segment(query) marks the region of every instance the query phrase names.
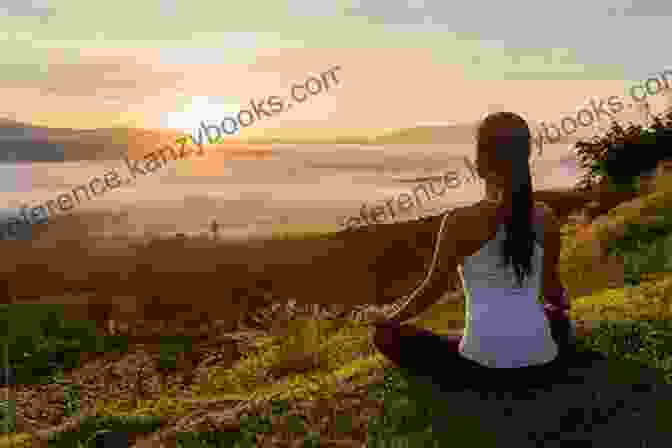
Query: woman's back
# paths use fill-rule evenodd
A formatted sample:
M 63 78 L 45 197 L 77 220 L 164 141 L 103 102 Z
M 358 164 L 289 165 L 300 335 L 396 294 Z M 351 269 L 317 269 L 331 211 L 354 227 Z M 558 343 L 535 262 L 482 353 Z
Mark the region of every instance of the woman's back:
M 476 137 L 477 173 L 485 182 L 487 200 L 450 211 L 442 219 L 433 260 L 427 278 L 385 319 L 378 322 L 374 342 L 385 355 L 399 365 L 414 368 L 416 372 L 438 378 L 449 375 L 464 379 L 479 377 L 475 372 L 490 372 L 489 368 L 501 368 L 495 377 L 499 382 L 502 373 L 513 372 L 525 383 L 540 380 L 554 372 L 571 348 L 569 319 L 567 313 L 569 301 L 557 273 L 561 244 L 559 223 L 553 211 L 542 203 L 534 204 L 529 162 L 531 135 L 528 125 L 522 117 L 508 111 L 487 115 L 478 127 Z M 439 336 L 429 331 L 400 323 L 415 316 L 437 301 L 449 286 L 451 275 L 457 267 L 467 299 L 467 324 L 463 335 Z M 539 300 L 541 286 L 547 304 L 543 307 Z M 436 361 L 438 356 L 448 370 L 440 369 Z M 489 374 L 481 378 L 485 383 L 492 382 Z
M 533 229 L 535 240 L 533 256 L 531 261 L 532 273 L 519 288 L 515 281 L 515 274 L 512 266 L 501 266 L 501 248 L 505 235 L 505 224 L 500 222 L 495 235 L 473 254 L 465 258 L 458 270 L 465 293 L 467 308 L 466 325 L 464 335 L 460 345 L 460 351 L 463 356 L 485 366 L 499 368 L 512 368 L 546 363 L 555 358 L 559 350 L 552 338 L 549 325 L 538 299 L 542 283 L 544 254 L 543 243 L 544 230 L 543 223 L 543 205 L 536 205 L 533 215 Z

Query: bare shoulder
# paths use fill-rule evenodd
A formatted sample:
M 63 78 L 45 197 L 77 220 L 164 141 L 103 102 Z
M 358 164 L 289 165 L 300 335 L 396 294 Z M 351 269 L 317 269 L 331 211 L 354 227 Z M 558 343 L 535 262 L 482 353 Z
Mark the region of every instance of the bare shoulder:
M 496 202 L 486 200 L 467 206 L 454 209 L 448 213 L 442 235 L 442 259 L 449 270 L 463 263 L 464 258 L 473 254 L 496 235 L 499 219 L 498 206 Z
M 499 207 L 496 201 L 482 200 L 474 204 L 454 209 L 451 212 L 452 219 L 456 222 L 459 221 L 464 222 L 471 221 L 485 223 L 489 218 L 495 221 Z
M 446 223 L 446 231 L 445 235 L 460 235 L 460 240 L 469 240 L 484 241 L 491 237 L 497 230 L 499 217 L 498 210 L 499 206 L 496 202 L 484 200 L 471 205 L 457 208 L 451 211 Z

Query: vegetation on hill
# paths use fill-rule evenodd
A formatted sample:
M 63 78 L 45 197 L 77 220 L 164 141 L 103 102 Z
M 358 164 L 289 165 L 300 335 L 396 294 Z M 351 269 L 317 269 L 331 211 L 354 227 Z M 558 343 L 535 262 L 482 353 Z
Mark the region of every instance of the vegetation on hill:
M 645 171 L 655 168 L 659 160 L 672 157 L 672 112 L 665 115 L 654 116 L 651 125 L 647 127 L 640 124 L 629 123 L 627 128 L 622 127 L 618 122 L 614 121 L 605 135 L 595 136 L 589 141 L 578 141 L 575 145 L 577 156 L 582 168 L 587 168 L 588 172 L 583 176 L 577 186 L 578 190 L 586 190 L 591 188 L 605 177 L 610 185 L 628 188 L 634 188 L 636 177 Z
M 360 440 L 380 438 L 415 441 L 444 438 L 431 422 L 448 412 L 455 421 L 460 421 L 460 437 L 481 438 L 468 429 L 477 423 L 467 406 L 480 400 L 466 393 L 446 398 L 443 405 L 431 397 L 432 387 L 412 376 L 389 365 L 371 345 L 369 327 L 354 316 L 326 320 L 308 312 L 305 318 L 289 318 L 291 323 L 251 340 L 242 348 L 243 356 L 232 365 L 201 366 L 198 380 L 186 387 L 168 380 L 160 395 L 144 399 L 98 399 L 95 405 L 98 430 L 118 427 L 119 416 L 150 419 L 143 427 L 126 426 L 135 441 L 151 433 L 192 443 L 216 445 L 215 439 L 242 443 L 265 440 L 302 438 L 308 446 L 318 446 L 316 440 Z M 581 347 L 601 352 L 613 363 L 610 371 L 617 383 L 660 382 L 660 388 L 672 377 L 670 310 L 672 275 L 665 272 L 668 259 L 648 266 L 637 285 L 616 288 L 595 284 L 591 293 L 580 297 L 573 296 L 572 318 L 577 321 L 599 323 L 590 333 L 580 339 Z M 645 218 L 665 212 L 672 201 L 672 191 L 662 191 L 615 208 L 592 225 L 587 233 L 579 226 L 565 225 L 561 268 L 564 283 L 571 290 L 587 280 L 566 275 L 574 265 L 583 265 L 588 277 L 597 273 L 601 254 L 585 253 L 582 245 L 601 242 L 600 251 L 612 246 L 635 253 L 639 244 L 654 244 L 672 234 L 672 222 Z M 50 352 L 63 352 L 66 377 L 73 378 L 68 370 L 76 360 L 76 350 L 91 350 L 92 329 L 86 330 L 45 311 L 44 317 L 32 321 L 42 329 L 34 331 L 15 320 L 17 338 L 10 356 L 18 377 L 31 369 L 21 367 L 44 365 Z M 442 331 L 442 321 L 464 319 L 464 302 L 438 304 L 420 317 L 416 324 Z M 506 403 L 513 409 L 528 409 L 530 419 L 535 412 L 531 403 L 518 396 L 506 400 L 490 398 L 479 404 L 484 414 Z M 569 400 L 566 389 L 537 398 L 547 409 L 550 400 L 555 407 L 577 408 L 578 396 Z M 186 341 L 170 342 L 166 337 L 159 358 L 175 364 Z M 102 350 L 116 350 L 128 360 L 132 353 L 120 338 L 101 339 Z M 665 405 L 650 399 L 638 405 L 652 421 L 666 411 Z M 91 438 L 92 430 L 53 434 L 51 438 L 84 441 Z M 594 409 L 607 408 L 620 392 L 612 391 L 590 404 Z M 73 380 L 54 382 L 59 370 L 58 366 L 42 373 L 45 382 L 65 386 Z M 598 375 L 585 386 L 595 390 L 605 389 L 604 378 Z M 270 329 L 279 316 L 268 314 L 266 318 Z M 214 401 L 227 410 L 206 410 Z M 464 403 L 459 412 L 444 403 Z M 657 373 L 653 376 L 644 376 L 645 368 Z M 74 392 L 65 401 L 78 399 Z M 636 401 L 640 395 L 632 395 L 627 400 Z M 487 437 L 479 442 L 489 447 Z M 426 413 L 416 412 L 420 408 L 427 409 Z
M 672 281 L 670 241 L 672 230 L 672 189 L 664 190 L 619 205 L 589 225 L 565 224 L 559 273 L 572 298 L 571 318 L 583 329 L 576 342 L 580 353 L 598 352 L 607 359 L 577 370 L 580 379 L 544 390 L 504 392 L 438 391 L 435 386 L 389 364 L 371 344 L 371 328 L 362 321 L 360 309 L 330 310 L 274 300 L 257 310 L 239 330 L 238 354 L 227 362 L 217 361 L 226 348 L 220 339 L 195 364 L 187 362 L 188 354 L 204 351 L 188 338 L 169 338 L 169 327 L 153 352 L 131 346 L 123 336 L 98 336 L 94 328 L 64 320 L 56 311 L 41 305 L 36 310 L 9 304 L 3 308 L 6 340 L 12 349 L 3 353 L 17 379 L 43 385 L 22 384 L 3 408 L 7 430 L 18 433 L 27 448 L 32 439 L 10 413 L 43 395 L 55 394 L 60 420 L 88 412 L 94 414 L 52 434 L 51 439 L 67 440 L 68 446 L 84 445 L 94 430 L 125 428 L 136 442 L 150 433 L 149 446 L 157 446 L 159 439 L 180 441 L 178 446 L 217 446 L 217 441 L 245 446 L 281 445 L 290 440 L 302 439 L 304 446 L 345 446 L 380 440 L 416 446 L 436 439 L 447 444 L 467 440 L 474 446 L 495 446 L 503 440 L 520 447 L 535 440 L 586 440 L 632 446 L 665 446 L 669 442 L 670 388 L 672 384 Z M 446 322 L 464 323 L 464 301 L 460 300 L 435 305 L 416 319 L 415 324 L 447 333 Z M 108 359 L 79 364 L 78 351 L 118 352 Z M 299 244 L 282 228 L 282 241 Z M 304 234 L 308 239 L 322 241 L 319 235 Z M 196 374 L 190 382 L 182 377 L 189 372 Z M 110 385 L 116 370 L 114 394 Z M 120 415 L 130 420 L 120 426 Z M 604 154 L 592 149 L 595 159 Z

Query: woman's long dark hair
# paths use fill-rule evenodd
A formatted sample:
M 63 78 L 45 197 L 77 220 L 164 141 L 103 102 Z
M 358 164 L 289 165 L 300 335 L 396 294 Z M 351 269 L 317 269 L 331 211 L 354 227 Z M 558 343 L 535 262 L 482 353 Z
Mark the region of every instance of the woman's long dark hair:
M 529 163 L 531 135 L 526 121 L 518 115 L 508 112 L 499 112 L 486 117 L 480 125 L 477 132 L 477 150 L 480 155 L 491 161 L 490 169 L 509 167 L 513 184 L 511 190 L 512 215 L 505 223 L 506 238 L 503 244 L 502 250 L 503 266 L 512 265 L 520 288 L 525 277 L 531 275 L 532 271 L 531 261 L 533 253 L 535 236 L 532 227 L 532 214 L 533 204 L 531 175 Z

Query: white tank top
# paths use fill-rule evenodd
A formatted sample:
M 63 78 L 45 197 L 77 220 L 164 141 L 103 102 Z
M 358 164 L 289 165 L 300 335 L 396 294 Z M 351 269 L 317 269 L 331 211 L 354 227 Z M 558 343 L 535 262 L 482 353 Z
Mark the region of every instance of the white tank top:
M 558 348 L 550 333 L 550 327 L 542 307 L 538 300 L 541 283 L 543 262 L 543 227 L 540 220 L 535 220 L 533 226 L 536 236 L 532 261 L 532 274 L 524 279 L 522 287 L 518 289 L 514 270 L 512 266 L 502 267 L 501 245 L 505 237 L 505 225 L 501 224 L 495 237 L 489 241 L 474 254 L 466 258 L 458 268 L 466 299 L 466 325 L 459 349 L 461 355 L 482 365 L 494 368 L 514 368 L 548 363 L 558 355 Z

